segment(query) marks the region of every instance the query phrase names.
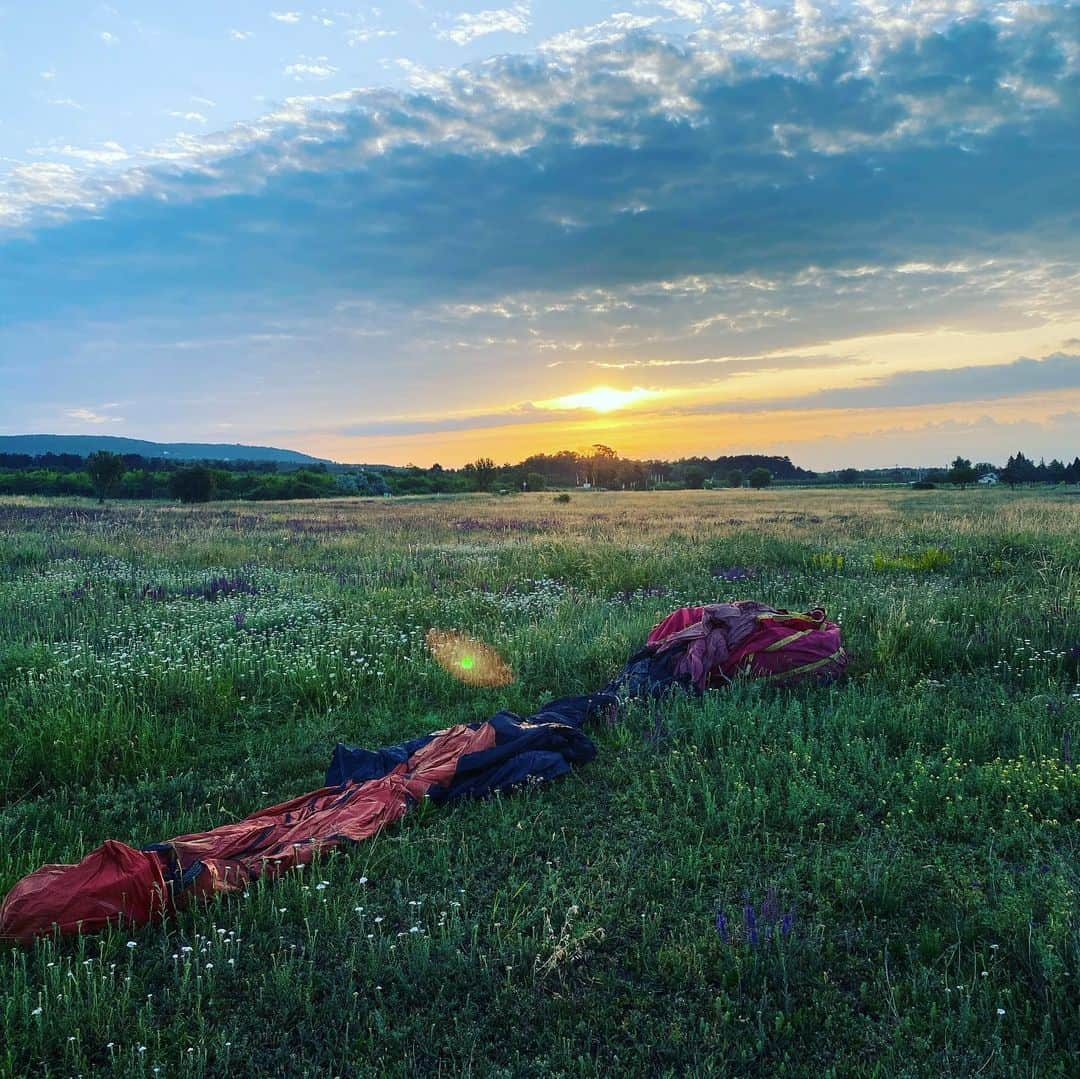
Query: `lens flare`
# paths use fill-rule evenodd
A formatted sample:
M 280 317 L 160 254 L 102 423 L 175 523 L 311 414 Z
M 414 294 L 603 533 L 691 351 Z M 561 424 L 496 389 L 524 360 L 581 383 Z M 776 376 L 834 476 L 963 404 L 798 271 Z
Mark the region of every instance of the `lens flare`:
M 459 632 L 432 628 L 427 632 L 426 643 L 435 660 L 447 673 L 468 685 L 488 687 L 498 687 L 510 684 L 514 677 L 511 668 L 494 649 L 480 640 Z

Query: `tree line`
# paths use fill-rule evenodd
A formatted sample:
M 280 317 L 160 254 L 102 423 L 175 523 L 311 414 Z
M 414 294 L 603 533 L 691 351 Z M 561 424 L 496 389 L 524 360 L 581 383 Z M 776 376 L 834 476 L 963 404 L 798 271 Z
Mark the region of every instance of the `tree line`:
M 132 499 L 173 499 L 188 502 L 228 499 L 264 500 L 388 495 L 561 490 L 580 488 L 643 490 L 764 487 L 774 483 L 808 485 L 849 484 L 908 484 L 925 490 L 947 483 L 963 488 L 992 473 L 1009 486 L 1037 483 L 1080 483 L 1080 455 L 1070 465 L 1056 459 L 1037 463 L 1018 451 L 1001 467 L 957 457 L 947 469 L 846 469 L 817 473 L 794 465 L 788 457 L 750 454 L 684 458 L 675 461 L 626 459 L 607 445 L 595 444 L 584 450 L 532 455 L 517 464 L 497 464 L 491 457 L 480 457 L 456 470 L 436 463 L 428 468 L 323 464 L 295 467 L 271 461 L 182 461 L 100 451 L 84 458 L 73 454 L 0 454 L 0 494 L 75 495 Z

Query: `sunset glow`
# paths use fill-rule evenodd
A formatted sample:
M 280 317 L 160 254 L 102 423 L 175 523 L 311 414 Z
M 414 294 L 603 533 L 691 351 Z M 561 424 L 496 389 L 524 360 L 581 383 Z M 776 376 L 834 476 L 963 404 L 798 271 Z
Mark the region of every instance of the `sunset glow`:
M 553 399 L 543 403 L 543 407 L 555 409 L 588 409 L 603 414 L 626 408 L 636 403 L 662 396 L 657 392 L 637 387 L 627 390 L 621 390 L 606 386 L 599 386 L 590 390 Z

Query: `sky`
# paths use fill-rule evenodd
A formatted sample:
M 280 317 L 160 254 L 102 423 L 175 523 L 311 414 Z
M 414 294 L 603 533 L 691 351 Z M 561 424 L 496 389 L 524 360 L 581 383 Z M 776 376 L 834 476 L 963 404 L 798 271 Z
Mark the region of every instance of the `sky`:
M 1080 452 L 1080 5 L 945 0 L 754 3 L 737 0 L 498 0 L 364 4 L 0 2 L 0 433 L 99 433 L 169 441 L 243 442 L 290 447 L 341 461 L 456 466 L 482 455 L 505 461 L 602 442 L 638 458 L 776 452 L 815 469 L 940 464 L 957 455 L 1000 463 L 1017 450 L 1048 459 Z

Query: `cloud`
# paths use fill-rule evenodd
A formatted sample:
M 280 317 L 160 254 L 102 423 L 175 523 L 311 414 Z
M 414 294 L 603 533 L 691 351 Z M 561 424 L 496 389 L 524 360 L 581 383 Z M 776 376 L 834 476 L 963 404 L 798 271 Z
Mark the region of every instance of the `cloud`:
M 367 43 L 374 40 L 396 36 L 398 32 L 395 30 L 380 28 L 365 28 L 367 29 L 351 30 L 347 33 L 347 41 L 350 46 L 354 46 Z
M 803 397 L 769 401 L 769 407 L 828 408 L 873 408 L 900 407 L 1012 398 L 1023 395 L 1080 389 L 1080 354 L 1056 353 L 1042 359 L 1022 357 L 1010 363 L 971 366 L 939 370 L 903 371 L 858 386 L 823 390 Z
M 174 110 L 168 112 L 168 116 L 205 125 L 208 121 L 207 117 L 201 113 L 193 111 L 178 111 Z
M 314 57 L 316 58 L 303 57 L 297 62 L 284 67 L 284 73 L 292 76 L 299 81 L 306 79 L 315 79 L 319 80 L 328 78 L 337 73 L 338 68 L 330 63 L 326 56 Z
M 677 18 L 698 22 L 706 18 L 713 10 L 713 5 L 702 0 L 655 0 L 655 5 L 669 11 L 671 15 Z
M 302 17 L 302 13 L 293 11 L 288 11 L 284 12 L 270 12 L 270 18 L 278 22 L 286 24 L 295 24 L 300 22 Z
M 40 77 L 45 80 L 53 80 L 56 76 L 56 71 L 52 69 L 48 69 L 40 72 Z
M 251 39 L 254 35 L 254 31 L 242 30 L 233 28 L 228 31 L 228 35 L 232 40 L 241 41 Z
M 86 423 L 99 424 L 124 422 L 124 417 L 110 416 L 89 408 L 76 408 L 65 410 L 64 415 L 69 418 L 81 421 Z M 117 406 L 110 405 L 100 406 L 106 409 Z
M 113 141 L 107 141 L 99 148 L 82 148 L 67 146 L 60 148 L 57 153 L 62 156 L 96 164 L 114 165 L 126 161 L 130 155 L 120 144 Z
M 1073 136 L 1080 97 L 1080 11 L 1047 6 L 1009 23 L 976 14 L 959 20 L 902 9 L 885 20 L 857 8 L 830 21 L 799 15 L 790 32 L 764 13 L 726 15 L 688 39 L 613 27 L 569 57 L 556 49 L 425 75 L 418 89 L 349 92 L 320 99 L 290 99 L 261 120 L 198 139 L 188 136 L 132 161 L 132 169 L 48 174 L 10 170 L 0 194 L 0 220 L 19 230 L 0 246 L 0 315 L 25 320 L 66 307 L 146 309 L 193 288 L 206 303 L 226 309 L 244 292 L 341 299 L 357 294 L 406 303 L 489 303 L 509 293 L 603 288 L 617 297 L 650 281 L 798 280 L 802 296 L 865 296 L 861 267 L 900 279 L 898 267 L 1034 259 L 1075 267 L 1080 147 Z M 776 302 L 687 310 L 686 332 L 710 335 L 726 328 L 708 319 L 756 310 L 758 321 L 782 322 L 787 296 Z M 326 57 L 303 57 L 285 70 L 297 80 L 336 74 Z M 914 306 L 934 303 L 933 286 L 906 292 Z M 846 317 L 860 318 L 860 303 L 851 302 Z
M 540 47 L 550 53 L 572 54 L 584 51 L 599 44 L 611 44 L 630 32 L 641 30 L 654 26 L 662 20 L 660 16 L 642 16 L 625 13 L 616 13 L 608 18 L 592 25 L 563 32 L 546 39 Z
M 743 374 L 753 374 L 804 369 L 822 369 L 860 364 L 867 362 L 855 356 L 837 355 L 776 353 L 746 356 L 738 356 L 636 360 L 621 362 L 609 362 L 595 361 L 594 366 L 603 369 L 627 370 L 651 368 L 660 369 L 687 367 L 692 368 L 712 368 L 714 376 L 713 384 L 722 379 Z
M 119 43 L 119 38 L 111 32 L 106 31 L 99 33 L 99 37 L 102 42 L 108 46 L 113 46 Z
M 528 33 L 531 25 L 531 12 L 529 3 L 518 3 L 510 7 L 457 15 L 450 28 L 439 31 L 438 36 L 463 46 L 478 38 L 492 33 L 501 32 L 520 34 Z
M 758 412 L 800 410 L 886 409 L 987 401 L 1066 391 L 1080 390 L 1080 354 L 1055 353 L 1042 359 L 1023 357 L 1009 363 L 976 365 L 934 370 L 908 370 L 869 380 L 856 386 L 831 388 L 796 396 L 718 400 L 682 409 L 687 414 L 722 412 Z

